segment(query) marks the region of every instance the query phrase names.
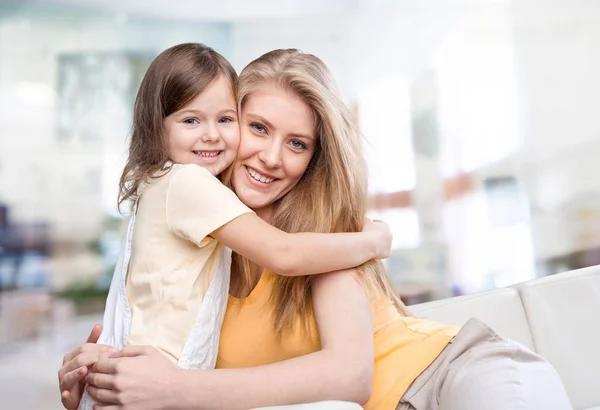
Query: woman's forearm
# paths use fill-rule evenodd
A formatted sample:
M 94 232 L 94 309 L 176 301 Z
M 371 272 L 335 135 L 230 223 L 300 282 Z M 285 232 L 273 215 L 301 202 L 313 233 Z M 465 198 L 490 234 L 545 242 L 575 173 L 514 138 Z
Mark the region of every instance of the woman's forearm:
M 169 391 L 167 395 L 177 397 L 176 409 L 188 410 L 197 409 L 248 409 L 267 406 L 293 404 L 330 400 L 352 401 L 362 404 L 369 399 L 372 387 L 374 367 L 373 328 L 369 297 L 355 271 L 351 270 L 320 275 L 315 278 L 312 289 L 314 311 L 322 349 L 310 354 L 262 366 L 234 369 L 223 369 L 204 371 L 178 370 L 175 381 L 169 384 L 177 391 Z
M 325 400 L 336 400 L 353 401 L 361 404 L 367 401 L 370 395 L 372 378 L 372 368 L 363 368 L 359 365 L 354 366 L 346 360 L 339 358 L 324 350 L 304 356 L 263 366 L 239 369 L 221 369 L 205 371 L 180 370 L 177 382 L 173 384 L 177 390 L 174 396 L 179 398 L 174 408 L 183 410 L 202 409 L 248 409 L 267 406 L 303 403 Z

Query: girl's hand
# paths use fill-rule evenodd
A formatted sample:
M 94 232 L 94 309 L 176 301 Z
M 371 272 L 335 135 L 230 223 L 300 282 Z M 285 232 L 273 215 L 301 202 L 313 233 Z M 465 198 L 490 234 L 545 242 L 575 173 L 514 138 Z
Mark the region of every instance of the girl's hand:
M 365 218 L 365 220 L 362 231 L 363 232 L 372 234 L 377 247 L 377 252 L 376 259 L 385 259 L 390 257 L 393 237 L 388 224 L 379 220 L 370 220 L 369 218 Z
M 114 349 L 109 346 L 96 344 L 97 341 L 102 331 L 102 326 L 96 325 L 92 330 L 86 342 L 64 356 L 62 366 L 58 372 L 59 386 L 61 393 L 61 400 L 64 407 L 68 410 L 76 410 L 81 399 L 85 384 L 84 377 L 88 374 L 90 366 L 97 362 L 99 358 L 103 356 L 107 357 Z
M 153 347 L 144 346 L 140 347 L 128 347 L 119 352 L 113 354 L 107 358 L 101 359 L 93 366 L 92 371 L 85 378 L 88 385 L 86 389 L 93 398 L 105 405 L 96 405 L 94 409 L 115 410 L 159 410 L 172 407 L 177 403 L 178 395 L 175 391 L 178 386 L 176 379 L 182 370 L 177 367 Z

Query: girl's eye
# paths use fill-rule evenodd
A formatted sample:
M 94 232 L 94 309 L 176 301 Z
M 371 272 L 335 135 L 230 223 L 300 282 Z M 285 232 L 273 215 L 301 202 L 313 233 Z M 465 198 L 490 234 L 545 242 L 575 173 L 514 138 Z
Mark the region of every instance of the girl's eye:
M 303 150 L 307 149 L 307 147 L 305 143 L 299 140 L 293 140 L 291 141 L 290 142 L 290 146 L 291 145 L 293 149 L 299 150 Z
M 224 124 L 233 122 L 234 121 L 233 118 L 229 117 L 222 117 L 217 121 L 220 123 L 224 123 Z
M 266 128 L 262 125 L 258 123 L 251 123 L 250 126 L 257 132 L 261 133 L 265 133 L 266 132 Z
M 191 125 L 195 125 L 200 123 L 199 122 L 196 118 L 187 118 L 183 120 L 183 123 Z

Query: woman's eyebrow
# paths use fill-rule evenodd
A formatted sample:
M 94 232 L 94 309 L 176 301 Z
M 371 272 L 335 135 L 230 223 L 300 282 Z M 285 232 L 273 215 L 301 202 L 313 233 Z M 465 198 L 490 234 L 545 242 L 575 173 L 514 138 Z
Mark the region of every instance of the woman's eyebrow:
M 268 120 L 261 116 L 256 114 L 247 114 L 248 117 L 252 117 L 255 118 L 253 119 L 262 123 L 269 128 L 275 128 L 272 123 L 268 121 Z
M 311 140 L 311 141 L 315 139 L 314 136 L 305 134 L 293 133 L 292 133 L 288 135 L 295 138 L 304 139 Z
M 277 128 L 270 122 L 265 118 L 257 114 L 253 114 L 251 113 L 246 116 L 251 118 L 262 123 L 268 128 L 273 129 Z M 314 136 L 309 134 L 295 133 L 290 133 L 289 136 L 302 139 L 314 140 L 315 138 Z

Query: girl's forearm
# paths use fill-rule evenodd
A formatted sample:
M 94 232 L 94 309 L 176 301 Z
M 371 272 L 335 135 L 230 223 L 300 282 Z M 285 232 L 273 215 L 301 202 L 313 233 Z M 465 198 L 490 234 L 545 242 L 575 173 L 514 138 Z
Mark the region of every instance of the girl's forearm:
M 284 276 L 296 276 L 310 274 L 326 273 L 355 267 L 375 258 L 380 254 L 377 238 L 374 233 L 361 233 L 338 233 L 334 234 L 312 233 L 303 233 L 289 234 L 286 242 L 280 245 L 289 252 L 277 255 L 284 264 L 282 271 L 274 271 Z

